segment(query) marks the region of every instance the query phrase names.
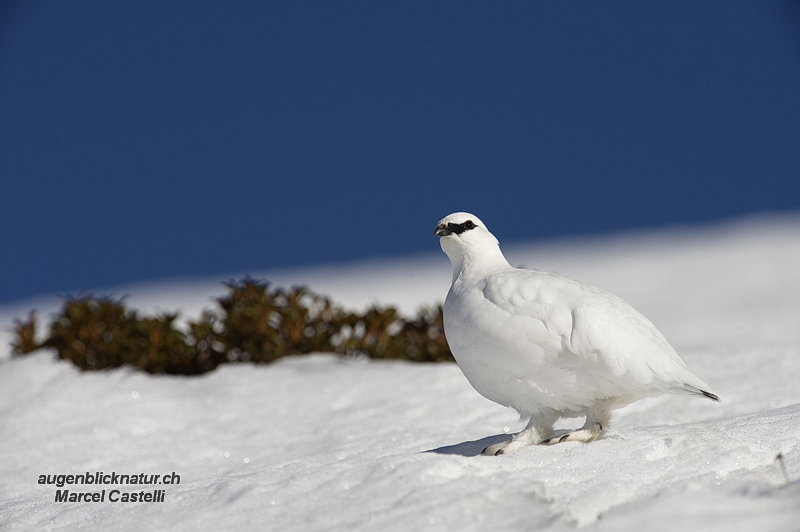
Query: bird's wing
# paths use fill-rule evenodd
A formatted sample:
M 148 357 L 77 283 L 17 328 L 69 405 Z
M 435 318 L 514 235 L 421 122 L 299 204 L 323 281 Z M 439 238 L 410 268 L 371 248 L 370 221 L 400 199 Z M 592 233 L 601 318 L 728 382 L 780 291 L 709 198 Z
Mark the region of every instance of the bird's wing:
M 577 302 L 573 311 L 573 329 L 570 341 L 571 349 L 579 354 L 596 353 L 615 376 L 628 374 L 639 384 L 648 384 L 655 378 L 663 382 L 684 381 L 688 372 L 683 362 L 658 329 L 644 316 L 618 297 L 598 289 L 598 293 L 588 302 Z
M 570 308 L 562 304 L 562 299 L 547 281 L 546 274 L 525 270 L 512 270 L 512 271 L 489 276 L 483 279 L 481 289 L 484 300 L 503 313 L 508 327 L 514 327 L 514 336 L 524 335 L 528 344 L 542 356 L 541 363 L 554 363 L 563 349 L 563 340 L 571 334 L 573 321 Z
M 627 375 L 640 385 L 647 385 L 655 378 L 666 382 L 683 380 L 684 364 L 663 336 L 649 320 L 621 299 L 606 291 L 558 275 L 526 270 L 514 270 L 510 272 L 490 276 L 485 279 L 482 291 L 485 299 L 513 316 L 526 316 L 541 323 L 549 334 L 548 343 L 553 346 L 556 337 L 561 348 L 554 356 L 566 357 L 571 354 L 586 362 L 603 364 L 613 376 Z

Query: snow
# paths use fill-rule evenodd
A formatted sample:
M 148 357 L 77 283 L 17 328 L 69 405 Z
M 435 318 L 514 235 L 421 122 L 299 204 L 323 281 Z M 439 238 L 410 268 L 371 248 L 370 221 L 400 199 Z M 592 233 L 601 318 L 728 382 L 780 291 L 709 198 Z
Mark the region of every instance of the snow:
M 511 264 L 554 270 L 609 289 L 635 305 L 658 325 L 691 368 L 722 397 L 722 404 L 677 395 L 645 400 L 617 412 L 606 437 L 591 444 L 567 443 L 549 447 L 529 447 L 502 457 L 480 456 L 481 449 L 523 428 L 514 413 L 484 399 L 471 388 L 455 365 L 340 359 L 327 353 L 283 359 L 271 365 L 226 365 L 199 377 L 153 376 L 126 369 L 85 373 L 45 352 L 9 360 L 7 325 L 36 306 L 41 319 L 59 307 L 56 298 L 40 298 L 0 309 L 0 326 L 6 329 L 0 359 L 0 530 L 302 530 L 306 531 L 511 530 L 619 530 L 780 531 L 798 529 L 800 507 L 800 217 L 787 215 L 745 219 L 723 224 L 504 246 Z M 442 300 L 449 285 L 450 264 L 439 251 L 422 256 L 263 274 L 277 285 L 305 284 L 354 309 L 371 303 L 398 304 L 405 313 Z M 180 484 L 144 486 L 145 490 L 165 489 L 164 502 L 54 502 L 57 486 L 37 484 L 38 475 L 95 473 L 179 474 Z M 127 303 L 145 312 L 177 309 L 194 316 L 225 289 L 215 280 L 186 280 L 97 291 L 128 296 Z M 66 485 L 73 491 L 139 492 L 142 485 Z

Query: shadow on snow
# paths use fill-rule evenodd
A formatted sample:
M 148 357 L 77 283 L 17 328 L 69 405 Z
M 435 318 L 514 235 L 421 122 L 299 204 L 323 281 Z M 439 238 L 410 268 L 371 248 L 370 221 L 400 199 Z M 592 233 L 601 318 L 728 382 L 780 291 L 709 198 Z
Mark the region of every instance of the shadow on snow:
M 500 435 L 489 436 L 478 440 L 468 441 L 453 445 L 445 446 L 423 452 L 450 455 L 459 455 L 469 457 L 481 455 L 482 451 L 490 445 L 511 439 L 513 434 L 498 434 Z

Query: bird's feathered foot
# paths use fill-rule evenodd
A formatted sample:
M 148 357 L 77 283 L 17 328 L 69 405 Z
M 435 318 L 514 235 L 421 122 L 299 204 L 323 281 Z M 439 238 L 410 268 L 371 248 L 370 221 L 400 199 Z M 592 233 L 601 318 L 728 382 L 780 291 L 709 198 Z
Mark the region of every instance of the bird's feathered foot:
M 574 441 L 589 443 L 601 437 L 603 433 L 603 426 L 598 422 L 594 422 L 592 426 L 588 428 L 585 427 L 543 440 L 539 445 L 552 445 L 565 442 Z
M 532 417 L 524 430 L 514 436 L 511 440 L 491 445 L 484 449 L 483 454 L 495 456 L 509 453 L 528 446 L 541 444 L 543 440 L 549 437 L 553 434 L 553 423 L 558 419 L 558 415 L 554 412 L 544 411 Z
M 574 441 L 588 443 L 596 440 L 601 437 L 604 431 L 603 425 L 599 422 L 592 422 L 579 429 L 569 431 L 543 439 L 539 438 L 537 432 L 527 430 L 520 433 L 511 440 L 491 445 L 484 449 L 483 455 L 497 456 L 509 453 L 524 447 L 532 445 L 554 445 L 560 443 Z
M 482 452 L 482 454 L 490 456 L 498 456 L 506 453 L 506 448 L 513 442 L 503 442 L 495 444 L 486 447 Z

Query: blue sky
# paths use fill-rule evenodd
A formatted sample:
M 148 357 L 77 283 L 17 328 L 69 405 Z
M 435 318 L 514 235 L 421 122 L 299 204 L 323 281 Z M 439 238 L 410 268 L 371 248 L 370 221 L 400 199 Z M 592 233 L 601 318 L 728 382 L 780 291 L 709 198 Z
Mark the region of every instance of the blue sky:
M 0 303 L 40 294 L 64 294 L 150 279 L 255 272 L 271 268 L 407 254 L 438 249 L 432 231 L 438 219 L 453 211 L 468 210 L 480 216 L 503 242 L 719 219 L 754 212 L 800 210 L 800 3 L 787 1 L 561 2 L 212 2 L 208 1 L 60 2 L 30 0 L 5 2 L 0 9 L 0 270 Z

